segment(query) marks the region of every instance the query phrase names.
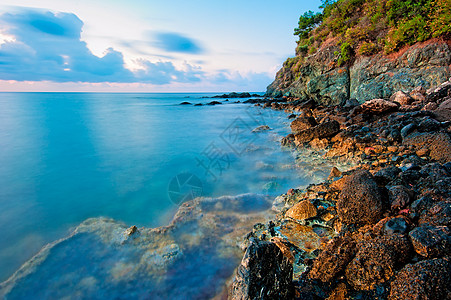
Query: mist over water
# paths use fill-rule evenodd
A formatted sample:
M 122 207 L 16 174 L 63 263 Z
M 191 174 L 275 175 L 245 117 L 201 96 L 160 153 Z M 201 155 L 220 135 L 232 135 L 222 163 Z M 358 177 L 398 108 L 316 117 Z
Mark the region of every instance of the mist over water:
M 88 218 L 104 216 L 118 220 L 130 225 L 153 227 L 166 224 L 177 209 L 177 204 L 184 200 L 176 195 L 186 195 L 186 185 L 180 184 L 181 179 L 192 178 L 197 191 L 194 196 L 215 197 L 248 193 L 279 195 L 289 188 L 305 184 L 299 177 L 299 170 L 292 168 L 293 158 L 291 153 L 281 149 L 278 140 L 289 132 L 289 123 L 285 113 L 261 109 L 249 104 L 235 104 L 233 98 L 221 105 L 209 106 L 178 105 L 185 100 L 193 103 L 207 103 L 214 99 L 202 98 L 214 94 L 108 94 L 86 93 L 1 93 L 0 98 L 0 228 L 2 235 L 0 242 L 0 281 L 5 280 L 27 260 L 46 244 L 65 236 L 76 226 Z M 251 131 L 261 125 L 267 125 L 273 130 L 258 132 Z

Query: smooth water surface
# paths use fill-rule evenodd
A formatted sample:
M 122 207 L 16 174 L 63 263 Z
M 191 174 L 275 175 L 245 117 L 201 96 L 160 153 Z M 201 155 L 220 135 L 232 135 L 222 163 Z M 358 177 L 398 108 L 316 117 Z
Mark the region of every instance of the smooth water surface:
M 232 103 L 234 99 L 215 106 L 178 105 L 185 100 L 194 103 L 207 103 L 214 99 L 203 98 L 209 94 L 108 94 L 86 93 L 0 93 L 0 232 L 0 281 L 4 280 L 46 244 L 67 235 L 73 227 L 90 217 L 106 216 L 136 226 L 159 226 L 166 223 L 174 212 L 181 198 L 173 198 L 176 194 L 186 195 L 183 184 L 173 186 L 189 176 L 196 179 L 197 195 L 209 196 L 234 195 L 251 192 L 275 195 L 284 192 L 287 188 L 303 184 L 295 170 L 289 167 L 293 159 L 290 153 L 281 149 L 278 140 L 289 131 L 285 113 L 259 109 L 250 104 Z M 268 124 L 273 130 L 252 133 L 255 127 Z

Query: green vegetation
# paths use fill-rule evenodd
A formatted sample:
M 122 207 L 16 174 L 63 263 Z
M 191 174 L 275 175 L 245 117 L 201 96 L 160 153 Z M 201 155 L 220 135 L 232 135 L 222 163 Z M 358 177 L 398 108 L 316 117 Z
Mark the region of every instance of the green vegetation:
M 315 53 L 326 41 L 339 46 L 340 50 L 335 52 L 337 59 L 337 64 L 341 65 L 352 62 L 355 55 L 371 55 L 381 52 L 388 54 L 397 51 L 403 47 L 434 38 L 441 37 L 447 39 L 451 38 L 451 0 L 322 0 L 321 12 L 316 13 L 309 11 L 300 16 L 298 27 L 294 29 L 294 34 L 299 36 L 296 50 L 297 58 L 291 58 L 289 63 L 283 65 L 296 74 L 304 57 Z

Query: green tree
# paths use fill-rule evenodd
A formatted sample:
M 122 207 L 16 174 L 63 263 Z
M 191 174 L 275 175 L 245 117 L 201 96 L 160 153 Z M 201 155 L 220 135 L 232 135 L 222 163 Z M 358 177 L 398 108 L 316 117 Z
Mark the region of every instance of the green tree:
M 309 34 L 322 20 L 322 14 L 320 13 L 314 13 L 313 11 L 309 11 L 302 14 L 300 18 L 298 23 L 298 27 L 294 29 L 294 34 L 299 36 L 301 38 L 299 39 L 304 39 L 308 38 Z

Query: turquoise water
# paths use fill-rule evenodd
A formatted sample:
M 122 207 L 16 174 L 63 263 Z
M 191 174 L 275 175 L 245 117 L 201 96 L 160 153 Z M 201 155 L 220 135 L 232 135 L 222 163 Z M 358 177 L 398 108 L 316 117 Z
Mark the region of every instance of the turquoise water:
M 280 149 L 278 140 L 289 131 L 286 113 L 259 109 L 250 104 L 234 103 L 232 99 L 222 105 L 210 106 L 179 105 L 180 102 L 207 103 L 214 99 L 203 98 L 213 94 L 120 94 L 74 93 L 0 93 L 0 252 L 0 282 L 7 278 L 46 244 L 65 236 L 76 226 L 88 218 L 101 216 L 115 219 L 131 225 L 154 227 L 168 223 L 184 196 L 205 196 L 212 197 L 250 193 L 277 195 L 294 186 L 305 184 L 300 178 L 297 170 L 288 167 L 293 161 L 292 153 Z M 173 185 L 187 178 L 195 179 L 189 187 Z M 274 130 L 253 132 L 254 128 L 266 124 Z M 188 194 L 195 185 L 195 195 Z

